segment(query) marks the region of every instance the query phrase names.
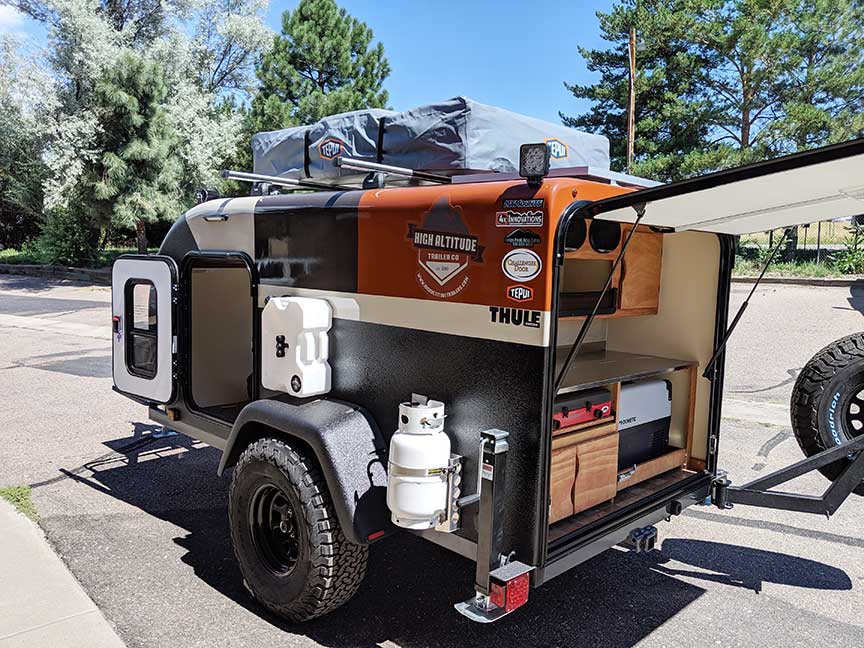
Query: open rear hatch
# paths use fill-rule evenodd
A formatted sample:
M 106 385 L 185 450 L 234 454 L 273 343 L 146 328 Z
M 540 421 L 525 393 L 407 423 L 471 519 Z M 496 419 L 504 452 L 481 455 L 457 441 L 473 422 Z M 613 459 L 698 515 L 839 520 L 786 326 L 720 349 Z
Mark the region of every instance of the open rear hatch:
M 624 539 L 634 528 L 669 515 L 710 495 L 721 508 L 736 503 L 832 514 L 864 476 L 864 452 L 821 497 L 793 495 L 768 490 L 864 446 L 864 436 L 739 488 L 716 476 L 723 372 L 723 349 L 748 300 L 727 328 L 729 284 L 736 236 L 864 213 L 864 140 L 856 140 L 692 179 L 637 191 L 594 202 L 575 202 L 560 218 L 557 235 L 556 359 L 550 437 L 550 509 L 544 577 L 548 578 Z M 591 242 L 592 229 L 605 222 L 620 228 L 619 239 L 604 247 Z M 604 271 L 587 288 L 583 277 L 594 276 L 598 261 L 605 262 Z M 612 415 L 606 415 L 598 389 L 607 389 Z M 667 385 L 671 407 L 664 409 L 662 385 Z M 636 418 L 643 427 L 637 434 L 630 431 Z M 580 285 L 569 280 L 569 276 L 582 277 Z M 640 397 L 621 398 L 629 392 Z

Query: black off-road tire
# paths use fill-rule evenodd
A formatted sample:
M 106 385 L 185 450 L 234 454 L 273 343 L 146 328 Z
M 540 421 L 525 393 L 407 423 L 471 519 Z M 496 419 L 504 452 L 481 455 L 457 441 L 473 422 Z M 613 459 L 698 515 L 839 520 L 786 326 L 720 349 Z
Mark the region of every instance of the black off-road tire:
M 266 438 L 254 442 L 244 450 L 235 466 L 229 492 L 229 521 L 232 544 L 248 590 L 259 602 L 273 613 L 294 622 L 306 621 L 330 612 L 349 600 L 357 591 L 365 575 L 368 547 L 348 542 L 337 520 L 326 484 L 317 466 L 282 440 Z M 260 510 L 261 492 L 280 499 L 279 511 L 286 510 L 285 500 L 294 511 L 290 516 L 292 534 L 290 544 L 296 544 L 296 560 L 277 561 L 266 547 L 281 526 L 276 526 L 265 541 L 261 540 L 263 526 L 253 521 Z M 294 555 L 293 547 L 283 555 Z M 287 561 L 293 567 L 281 569 Z
M 864 433 L 864 334 L 858 332 L 831 343 L 816 354 L 802 370 L 796 381 L 791 397 L 791 419 L 793 431 L 799 445 L 806 456 L 811 456 L 823 450 L 840 444 Z M 821 468 L 820 472 L 830 480 L 835 480 L 848 463 L 847 458 Z M 859 495 L 864 495 L 864 481 L 853 491 Z

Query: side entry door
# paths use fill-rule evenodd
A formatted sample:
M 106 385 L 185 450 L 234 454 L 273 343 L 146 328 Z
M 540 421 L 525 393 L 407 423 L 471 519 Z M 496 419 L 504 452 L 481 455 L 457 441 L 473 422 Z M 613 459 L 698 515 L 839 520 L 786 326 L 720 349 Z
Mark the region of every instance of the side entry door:
M 176 306 L 178 290 L 178 273 L 176 264 L 170 257 L 154 255 L 124 255 L 114 263 L 112 271 L 112 365 L 115 390 L 141 401 L 162 404 L 172 402 L 175 396 L 177 363 Z

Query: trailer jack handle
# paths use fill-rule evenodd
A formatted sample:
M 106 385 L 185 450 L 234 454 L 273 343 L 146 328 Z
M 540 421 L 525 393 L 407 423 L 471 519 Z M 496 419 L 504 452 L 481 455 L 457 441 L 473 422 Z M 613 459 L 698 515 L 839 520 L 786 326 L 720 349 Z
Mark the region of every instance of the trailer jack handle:
M 849 441 L 820 452 L 810 457 L 736 488 L 725 476 L 718 477 L 711 486 L 711 500 L 718 508 L 729 509 L 734 504 L 738 504 L 806 513 L 823 514 L 829 517 L 835 513 L 852 492 L 864 478 L 864 436 L 858 436 Z M 814 496 L 774 491 L 770 489 L 846 457 L 850 460 L 838 477 L 821 496 Z

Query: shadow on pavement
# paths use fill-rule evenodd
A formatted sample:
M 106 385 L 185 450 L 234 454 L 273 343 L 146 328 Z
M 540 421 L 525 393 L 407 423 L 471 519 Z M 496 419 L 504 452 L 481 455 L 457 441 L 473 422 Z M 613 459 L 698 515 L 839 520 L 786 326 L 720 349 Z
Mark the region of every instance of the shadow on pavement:
M 656 552 L 658 572 L 674 576 L 685 576 L 749 589 L 760 593 L 764 582 L 821 590 L 852 590 L 852 581 L 844 571 L 816 561 L 780 553 L 700 540 L 669 539 L 663 542 L 661 552 Z M 714 573 L 699 572 L 667 566 L 670 560 Z
M 864 314 L 864 289 L 857 287 L 850 287 L 850 295 L 847 300 L 852 310 L 856 310 L 860 313 Z
M 228 479 L 215 476 L 220 452 L 180 435 L 149 441 L 149 424 L 135 424 L 134 436 L 105 443 L 121 454 L 88 463 L 89 473 L 66 472 L 67 476 L 186 530 L 173 541 L 186 550 L 183 559 L 205 583 L 274 626 L 334 648 L 353 646 L 378 646 L 388 641 L 404 647 L 486 645 L 631 647 L 699 598 L 706 590 L 677 578 L 683 576 L 759 590 L 763 581 L 820 589 L 851 589 L 847 574 L 830 566 L 782 554 L 716 543 L 687 540 L 666 540 L 660 550 L 643 556 L 621 551 L 608 551 L 533 591 L 527 607 L 489 627 L 463 619 L 451 606 L 473 594 L 473 563 L 410 534 L 400 534 L 372 546 L 366 579 L 354 599 L 334 613 L 306 624 L 291 625 L 269 615 L 247 594 L 230 545 L 226 508 Z M 710 572 L 681 569 L 682 564 Z
M 72 287 L 93 288 L 93 284 L 90 282 L 62 279 L 57 279 L 22 275 L 0 274 L 0 288 L 7 290 L 19 290 L 26 291 L 30 293 L 39 293 L 48 291 L 55 288 L 68 288 Z
M 112 378 L 112 356 L 98 351 L 84 349 L 31 356 L 25 359 L 12 361 L 15 366 L 36 369 L 79 377 L 104 378 Z

